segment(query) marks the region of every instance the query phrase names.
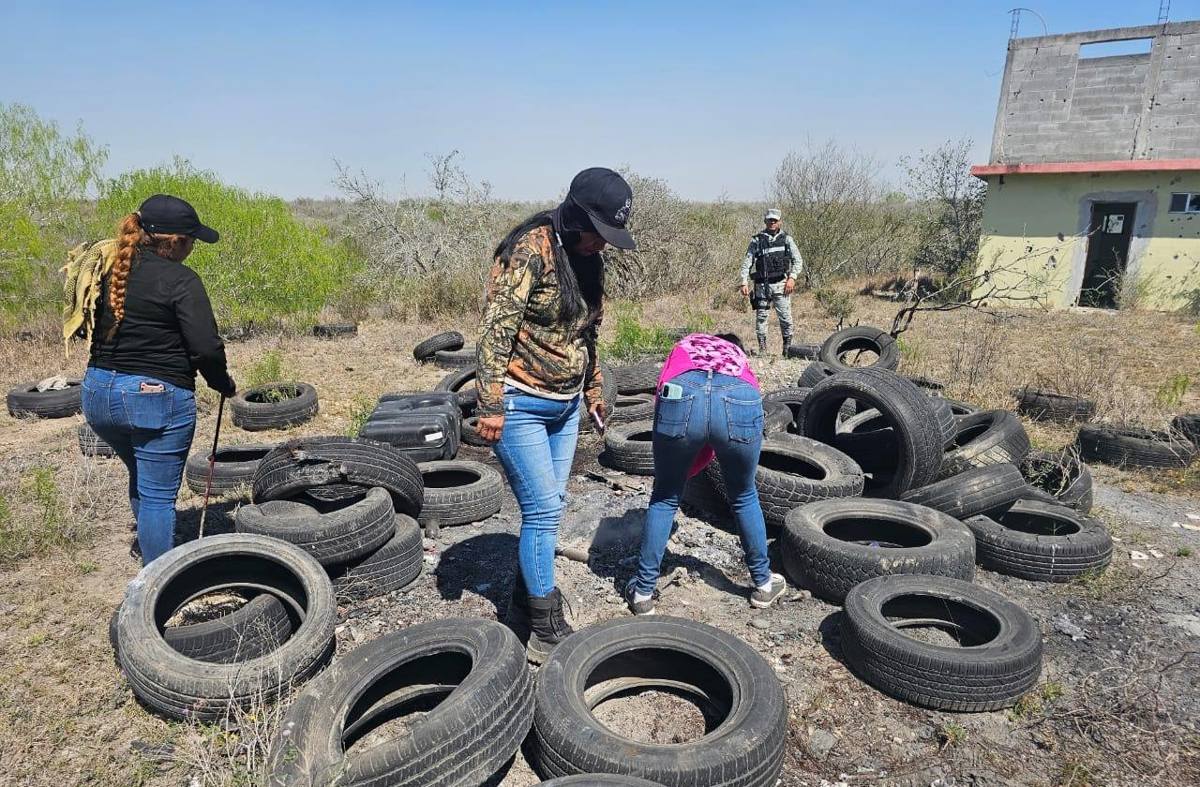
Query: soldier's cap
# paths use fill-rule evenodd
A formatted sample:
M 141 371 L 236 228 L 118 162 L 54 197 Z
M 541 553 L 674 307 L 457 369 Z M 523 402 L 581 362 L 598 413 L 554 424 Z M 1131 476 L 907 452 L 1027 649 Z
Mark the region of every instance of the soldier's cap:
M 219 239 L 219 232 L 202 224 L 195 209 L 185 200 L 168 195 L 158 194 L 148 198 L 142 203 L 137 212 L 143 230 L 152 234 L 171 234 L 186 235 L 207 243 L 216 243 Z
M 595 167 L 582 170 L 571 182 L 567 197 L 588 214 L 597 232 L 610 244 L 621 249 L 632 250 L 637 248 L 636 242 L 626 228 L 632 207 L 632 189 L 620 174 L 608 168 Z
M 777 208 L 772 208 L 767 210 L 764 214 L 763 219 L 764 221 L 771 220 L 781 220 L 781 211 Z

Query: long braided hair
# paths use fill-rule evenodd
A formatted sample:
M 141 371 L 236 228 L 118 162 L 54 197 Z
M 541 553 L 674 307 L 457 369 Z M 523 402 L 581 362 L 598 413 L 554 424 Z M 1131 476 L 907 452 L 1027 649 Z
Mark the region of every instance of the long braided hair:
M 128 280 L 133 263 L 141 249 L 146 249 L 166 259 L 182 260 L 182 248 L 189 236 L 178 234 L 149 234 L 144 231 L 139 215 L 135 212 L 124 216 L 118 227 L 118 246 L 115 260 L 108 274 L 108 304 L 112 311 L 113 323 L 107 334 L 108 341 L 113 338 L 125 316 L 125 303 L 128 286 Z

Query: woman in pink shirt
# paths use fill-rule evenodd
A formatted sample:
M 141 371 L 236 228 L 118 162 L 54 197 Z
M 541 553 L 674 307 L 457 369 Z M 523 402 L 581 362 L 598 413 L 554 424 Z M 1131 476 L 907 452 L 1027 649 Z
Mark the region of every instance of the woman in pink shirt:
M 768 608 L 786 589 L 784 577 L 770 572 L 764 519 L 754 483 L 763 434 L 763 410 L 759 383 L 750 368 L 740 340 L 734 334 L 692 334 L 683 338 L 669 354 L 659 379 L 653 434 L 655 481 L 644 526 L 638 571 L 625 590 L 626 599 L 635 615 L 650 614 L 654 612 L 654 591 L 670 531 L 687 479 L 701 472 L 715 457 L 720 464 L 732 511 L 741 531 L 746 560 L 755 588 L 749 597 L 752 607 Z

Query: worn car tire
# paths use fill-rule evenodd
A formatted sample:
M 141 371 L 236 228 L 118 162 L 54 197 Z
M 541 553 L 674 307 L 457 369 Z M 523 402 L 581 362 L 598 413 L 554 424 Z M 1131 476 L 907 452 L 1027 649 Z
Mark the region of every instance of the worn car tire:
M 781 528 L 791 510 L 811 502 L 833 498 L 854 497 L 862 493 L 864 479 L 862 472 L 855 462 L 837 449 L 810 439 L 793 435 L 780 435 L 764 439 L 755 476 L 755 484 L 766 524 Z M 728 493 L 719 462 L 715 460 L 706 468 L 713 486 L 728 502 Z
M 1086 516 L 1090 512 L 1093 504 L 1094 490 L 1093 478 L 1089 467 L 1081 461 L 1077 450 L 1070 448 L 1056 454 L 1037 451 L 1031 452 L 1022 463 L 1020 469 L 1030 486 L 1051 496 L 1061 503 L 1075 509 Z
M 312 332 L 314 337 L 330 339 L 349 336 L 356 336 L 358 332 L 358 327 L 355 323 L 349 322 L 343 322 L 339 323 L 319 324 L 313 326 Z
M 249 489 L 253 482 L 254 474 L 262 458 L 275 448 L 275 444 L 253 443 L 218 448 L 212 476 L 211 493 L 219 496 L 231 494 L 243 489 Z M 203 452 L 197 452 L 190 455 L 185 463 L 184 478 L 189 489 L 200 496 L 205 493 L 208 475 L 208 456 Z
M 649 393 L 656 393 L 657 383 L 663 365 L 657 362 L 642 362 L 615 367 L 613 371 L 617 386 L 617 393 L 623 395 L 631 395 Z
M 728 504 L 723 495 L 713 486 L 710 474 L 706 472 L 701 472 L 687 480 L 680 501 L 680 510 L 686 515 L 717 525 L 723 529 L 729 529 L 732 518 L 732 513 Z
M 631 423 L 614 425 L 606 429 L 604 437 L 605 443 L 605 460 L 613 467 L 624 472 L 637 475 L 654 475 L 653 438 L 653 421 L 640 421 Z
M 316 389 L 310 384 L 298 382 L 279 382 L 259 386 L 237 393 L 229 402 L 233 424 L 247 431 L 259 431 L 271 429 L 283 429 L 307 422 L 316 416 L 320 408 Z M 269 401 L 276 394 L 289 397 L 279 401 Z
M 391 495 L 395 511 L 415 517 L 420 513 L 423 497 L 422 479 L 417 465 L 400 451 L 386 444 L 360 438 L 312 437 L 293 440 L 276 447 L 261 460 L 253 478 L 253 499 L 256 503 L 289 498 L 313 488 L 334 485 L 362 488 L 362 493 L 372 487 L 384 487 Z
M 465 342 L 464 336 L 456 330 L 437 334 L 422 341 L 413 348 L 413 358 L 419 362 L 424 362 L 432 360 L 435 354 L 440 351 L 453 351 L 463 349 Z
M 324 566 L 336 565 L 356 559 L 376 550 L 392 537 L 395 527 L 395 515 L 388 490 L 376 487 L 371 489 L 359 500 L 323 506 L 321 510 L 307 503 L 291 500 L 275 500 L 240 507 L 234 517 L 237 532 L 258 534 L 280 539 L 299 546 Z
M 213 721 L 225 717 L 231 706 L 242 707 L 276 698 L 321 670 L 333 651 L 336 608 L 332 586 L 324 569 L 312 557 L 294 545 L 268 537 L 235 533 L 211 536 L 176 547 L 143 568 L 134 582 L 129 583 L 116 620 L 119 662 L 134 692 L 144 704 L 171 718 Z M 264 590 L 285 600 L 292 609 L 296 622 L 292 635 L 278 647 L 255 659 L 227 664 L 201 662 L 178 653 L 162 637 L 163 616 L 208 592 L 241 587 Z
M 900 348 L 895 338 L 883 330 L 868 326 L 856 326 L 840 330 L 828 337 L 822 345 L 818 357 L 824 363 L 838 370 L 856 368 L 878 368 L 894 370 L 898 367 L 900 359 Z M 878 356 L 873 363 L 863 367 L 847 364 L 844 359 L 846 355 L 858 351 L 870 351 Z
M 1180 435 L 1198 448 L 1200 448 L 1200 414 L 1183 414 L 1172 419 L 1171 426 L 1172 431 Z
M 377 550 L 362 558 L 329 569 L 335 592 L 339 600 L 362 600 L 382 595 L 402 588 L 413 582 L 420 574 L 424 565 L 423 540 L 422 531 L 415 520 L 403 514 L 397 514 L 395 520 L 395 532 L 391 539 Z
M 929 398 L 910 382 L 886 370 L 867 368 L 847 370 L 817 384 L 802 405 L 800 428 L 804 435 L 827 444 L 834 444 L 839 425 L 839 411 L 846 400 L 852 399 L 878 411 L 893 431 L 895 446 L 891 459 L 883 468 L 871 475 L 865 482 L 865 492 L 872 496 L 895 497 L 909 489 L 925 485 L 935 478 L 942 463 L 944 440 Z M 851 458 L 858 462 L 860 455 L 850 453 Z
M 1036 421 L 1047 421 L 1066 424 L 1089 421 L 1095 415 L 1096 403 L 1090 400 L 1026 386 L 1013 392 L 1018 412 Z
M 463 418 L 460 429 L 460 439 L 463 444 L 477 447 L 486 448 L 491 446 L 492 444 L 482 438 L 478 431 L 478 416 L 470 415 Z
M 959 417 L 980 412 L 981 408 L 972 404 L 958 400 L 948 399 L 943 399 L 950 407 L 955 416 Z
M 218 663 L 230 663 L 255 659 L 270 652 L 281 645 L 292 634 L 293 625 L 285 605 L 273 594 L 265 592 L 256 595 L 242 606 L 226 615 L 199 623 L 168 627 L 163 630 L 163 637 L 167 644 L 182 655 L 196 660 Z
M 768 401 L 764 398 L 763 402 L 764 420 L 764 435 L 787 433 L 794 424 L 794 417 L 793 412 L 785 403 L 777 401 Z
M 645 393 L 641 394 L 619 394 L 609 412 L 608 422 L 611 424 L 628 423 L 653 419 L 656 405 L 656 400 L 653 394 Z
M 841 370 L 838 368 L 827 364 L 819 360 L 816 360 L 809 364 L 802 372 L 796 383 L 796 387 L 802 389 L 810 389 L 820 382 L 835 375 Z
M 812 388 L 787 387 L 765 393 L 762 397 L 765 411 L 769 403 L 778 403 L 786 405 L 791 412 L 792 421 L 787 430 L 791 434 L 798 434 L 800 413 L 804 402 Z M 843 416 L 848 417 L 853 414 L 853 405 L 842 410 Z
M 971 469 L 959 474 L 907 492 L 901 496 L 901 500 L 934 509 L 960 520 L 979 514 L 1006 508 L 1023 497 L 1028 496 L 1030 488 L 1020 470 L 1011 463 Z
M 840 629 L 842 650 L 848 666 L 863 680 L 892 697 L 927 708 L 961 712 L 988 711 L 1008 707 L 1035 686 L 1041 672 L 1042 642 L 1040 626 L 1025 610 L 997 593 L 961 580 L 934 576 L 893 575 L 872 579 L 855 586 L 846 596 Z M 956 632 L 963 647 L 930 644 L 904 634 L 905 621 L 922 622 L 940 621 L 945 630 Z
M 1125 428 L 1085 424 L 1080 427 L 1077 437 L 1077 443 L 1082 459 L 1120 467 L 1174 468 L 1185 467 L 1195 458 L 1198 450 L 1196 445 L 1176 434 L 1135 428 Z
M 482 521 L 499 512 L 502 504 L 504 483 L 500 473 L 488 465 L 479 462 L 459 460 L 424 462 L 418 465 L 424 484 L 424 501 L 418 521 L 421 526 L 432 524 L 450 526 Z
M 457 393 L 461 396 L 474 389 L 477 372 L 477 367 L 471 366 L 449 374 L 437 383 L 434 390 L 439 391 L 447 391 Z
M 946 478 L 973 468 L 1006 463 L 1019 465 L 1031 449 L 1029 438 L 1018 417 L 1011 412 L 1003 410 L 989 410 L 958 418 L 956 432 L 943 458 L 940 477 Z
M 432 359 L 436 366 L 455 369 L 469 368 L 474 369 L 477 365 L 477 353 L 475 347 L 466 347 L 458 350 L 442 350 L 435 353 Z
M 963 520 L 975 535 L 979 565 L 990 570 L 1034 581 L 1065 582 L 1084 574 L 1102 571 L 1111 561 L 1113 543 L 1110 535 L 1097 521 L 1065 506 L 1032 500 L 1021 500 L 1005 511 L 991 516 L 981 515 Z
M 786 351 L 786 357 L 795 359 L 814 360 L 819 358 L 820 349 L 820 345 L 806 344 L 790 344 Z
M 789 577 L 822 598 L 839 604 L 854 585 L 874 577 L 897 573 L 947 576 L 968 580 L 974 576 L 975 553 L 974 540 L 969 529 L 953 517 L 923 506 L 898 501 L 861 498 L 847 498 L 813 503 L 794 510 L 787 517 L 781 540 L 784 565 Z
M 14 417 L 33 417 L 50 419 L 68 417 L 80 413 L 82 409 L 82 381 L 78 379 L 69 379 L 67 388 L 37 392 L 37 382 L 22 383 L 9 391 L 6 398 L 8 413 Z
M 556 646 L 539 672 L 536 683 L 534 727 L 527 742 L 527 755 L 542 778 L 594 773 L 634 775 L 671 787 L 774 787 L 781 772 L 786 743 L 787 705 L 782 686 L 768 662 L 748 644 L 728 633 L 696 621 L 666 616 L 615 619 L 580 630 Z M 643 743 L 616 734 L 597 720 L 590 710 L 608 698 L 630 689 L 658 687 L 698 697 L 713 717 L 724 715 L 724 721 L 712 723 L 713 731 L 700 738 L 677 744 Z
M 97 434 L 85 421 L 79 425 L 77 431 L 77 439 L 81 453 L 85 456 L 100 458 L 111 458 L 115 456 L 115 450 Z
M 323 787 L 327 785 L 389 785 L 393 787 L 475 787 L 486 782 L 515 754 L 531 725 L 533 713 L 533 681 L 519 639 L 503 624 L 482 619 L 450 618 L 416 624 L 354 648 L 298 696 L 284 717 L 269 766 L 268 784 L 277 787 Z M 345 758 L 345 749 L 377 727 L 414 710 L 429 710 L 426 714 L 409 719 L 404 731 Z

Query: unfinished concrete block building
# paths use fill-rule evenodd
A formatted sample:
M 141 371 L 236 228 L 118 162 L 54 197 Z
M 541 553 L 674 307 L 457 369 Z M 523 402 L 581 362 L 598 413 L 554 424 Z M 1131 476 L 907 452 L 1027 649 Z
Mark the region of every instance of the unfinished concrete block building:
M 971 170 L 988 183 L 979 260 L 980 270 L 994 270 L 996 283 L 1057 306 L 1080 305 L 1107 308 L 1131 304 L 1177 310 L 1200 298 L 1200 21 L 1195 21 L 1010 40 L 989 162 Z M 1108 54 L 1114 42 L 1120 42 L 1121 54 Z

